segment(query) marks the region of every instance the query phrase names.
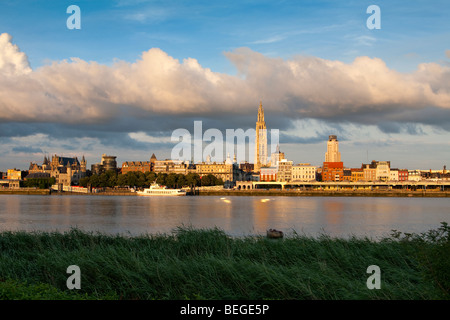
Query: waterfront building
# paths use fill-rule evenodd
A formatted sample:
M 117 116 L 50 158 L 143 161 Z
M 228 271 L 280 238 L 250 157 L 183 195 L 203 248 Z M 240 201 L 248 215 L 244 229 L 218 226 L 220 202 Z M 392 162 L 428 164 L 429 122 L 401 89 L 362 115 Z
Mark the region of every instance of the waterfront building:
M 408 173 L 408 180 L 411 181 L 420 181 L 422 180 L 422 176 L 420 170 L 409 170 Z
M 299 164 L 292 166 L 292 182 L 312 181 L 316 180 L 317 167 L 313 166 L 309 163 L 299 163 Z
M 408 181 L 408 170 L 406 169 L 399 169 L 398 172 L 398 181 Z
M 255 153 L 255 157 L 254 168 L 255 172 L 259 172 L 262 166 L 267 165 L 268 155 L 267 135 L 267 131 L 266 124 L 264 118 L 264 110 L 262 106 L 262 102 L 260 102 L 257 119 L 256 126 L 256 130 Z
M 290 182 L 292 178 L 292 171 L 293 161 L 290 161 L 286 159 L 277 162 L 277 181 L 282 182 Z
M 373 160 L 370 164 L 362 164 L 361 169 L 363 169 L 364 173 L 364 180 L 367 181 L 389 181 L 391 177 L 390 174 L 390 161 L 377 161 Z
M 8 169 L 7 172 L 7 179 L 10 180 L 21 180 L 22 178 L 22 172 L 20 170 L 14 169 Z
M 22 176 L 26 176 L 26 172 L 22 175 L 22 171 L 15 169 L 8 169 L 6 173 L 4 173 L 0 172 L 0 188 L 18 189 L 20 186 L 22 180 Z
M 81 163 L 79 162 L 77 157 L 70 158 L 66 157 L 61 157 L 54 155 L 51 162 L 51 176 L 56 178 L 56 184 L 61 184 L 64 186 L 69 186 L 74 184 L 78 184 L 80 179 L 86 176 L 86 161 L 83 155 Z
M 352 168 L 351 171 L 351 181 L 353 182 L 364 181 L 364 170 L 362 169 L 356 168 Z
M 339 151 L 339 143 L 336 135 L 330 135 L 327 144 L 327 151 L 325 155 L 325 162 L 341 162 L 341 155 Z
M 126 174 L 129 172 L 143 172 L 143 173 L 152 171 L 152 166 L 151 162 L 147 161 L 127 161 L 122 163 L 122 174 Z
M 126 174 L 129 172 L 142 172 L 142 173 L 154 171 L 154 166 L 155 162 L 157 159 L 155 155 L 156 154 L 152 154 L 150 161 L 127 161 L 122 163 L 122 174 Z
M 272 182 L 278 181 L 277 180 L 277 176 L 278 168 L 276 167 L 262 167 L 260 170 L 259 177 L 259 181 Z
M 229 160 L 229 157 L 227 157 L 227 160 L 223 162 L 212 162 L 206 163 L 208 162 L 197 163 L 195 166 L 197 174 L 201 177 L 211 174 L 217 178 L 222 180 L 227 185 L 235 183 L 237 181 L 242 179 L 242 172 L 239 168 L 237 164 Z
M 342 181 L 346 181 L 351 182 L 352 175 L 351 170 L 352 169 L 343 169 L 343 172 Z
M 450 180 L 450 173 L 446 172 L 447 173 L 443 173 L 441 177 L 441 180 L 446 181 Z
M 445 165 L 443 170 L 435 170 L 429 169 L 431 170 L 420 170 L 422 180 L 441 180 L 448 175 Z
M 52 169 L 51 162 L 49 158 L 46 157 L 48 156 L 44 156 L 43 164 L 42 165 L 38 165 L 37 163 L 30 162 L 29 171 L 30 174 L 35 173 L 51 173 Z
M 153 172 L 158 173 L 165 173 L 169 174 L 170 173 L 181 174 L 186 175 L 187 173 L 187 169 L 189 165 L 189 162 L 184 161 L 180 160 L 175 160 L 167 159 L 165 160 L 156 160 L 155 159 Z
M 373 182 L 377 180 L 376 177 L 376 168 L 372 168 L 368 167 L 364 169 L 364 180 L 366 181 Z
M 390 177 L 390 161 L 377 161 L 375 162 L 376 172 L 376 180 L 381 181 L 389 181 Z
M 390 169 L 390 174 L 389 181 L 399 181 L 399 170 L 397 169 Z
M 365 181 L 369 182 L 376 181 L 376 168 L 371 165 L 373 164 L 362 164 L 361 169 L 363 170 L 364 180 Z
M 69 186 L 73 184 L 78 184 L 80 179 L 86 176 L 86 167 L 87 163 L 83 155 L 81 162 L 79 161 L 77 157 L 62 157 L 55 154 L 51 159 L 45 156 L 42 166 L 35 163 L 30 163 L 29 174 L 40 173 L 48 173 L 51 177 L 55 177 L 56 181 L 56 184 L 61 184 L 65 186 Z
M 323 163 L 322 172 L 322 181 L 342 181 L 344 173 L 343 168 L 343 162 L 325 162 Z

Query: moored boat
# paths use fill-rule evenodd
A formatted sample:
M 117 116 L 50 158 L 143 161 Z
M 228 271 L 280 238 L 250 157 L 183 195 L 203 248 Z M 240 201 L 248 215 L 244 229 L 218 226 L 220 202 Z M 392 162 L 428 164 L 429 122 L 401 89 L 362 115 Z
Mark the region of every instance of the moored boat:
M 186 195 L 186 191 L 182 189 L 170 189 L 165 186 L 162 186 L 158 184 L 155 183 L 150 186 L 150 188 L 147 188 L 142 191 L 138 191 L 136 192 L 138 196 L 184 196 Z

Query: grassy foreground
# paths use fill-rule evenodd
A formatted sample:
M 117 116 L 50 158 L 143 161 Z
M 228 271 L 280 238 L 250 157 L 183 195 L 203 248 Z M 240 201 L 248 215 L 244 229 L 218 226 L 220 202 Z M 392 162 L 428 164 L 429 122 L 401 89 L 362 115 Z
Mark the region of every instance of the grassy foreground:
M 113 236 L 83 232 L 75 229 L 65 233 L 0 232 L 0 299 L 47 299 L 51 300 L 68 299 L 250 299 L 418 299 L 450 299 L 450 227 L 444 222 L 440 228 L 418 235 L 393 232 L 391 237 L 378 241 L 363 238 L 337 239 L 322 235 L 316 238 L 294 235 L 276 240 L 259 237 L 231 238 L 219 229 L 197 230 L 190 228 L 179 228 L 172 234 L 135 237 Z M 81 290 L 69 290 L 66 285 L 69 275 L 66 270 L 69 265 L 78 265 L 81 271 Z M 369 265 L 378 265 L 381 271 L 381 289 L 368 290 L 366 283 L 371 274 L 366 272 Z

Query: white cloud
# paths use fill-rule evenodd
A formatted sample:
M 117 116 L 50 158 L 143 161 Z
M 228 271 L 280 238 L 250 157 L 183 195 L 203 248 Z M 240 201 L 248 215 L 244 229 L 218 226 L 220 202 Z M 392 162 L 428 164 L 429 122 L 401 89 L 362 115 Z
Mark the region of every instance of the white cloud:
M 2 33 L 4 34 L 0 34 L 0 75 L 7 75 L 5 76 L 27 74 L 31 72 L 31 69 L 26 55 L 22 51 L 21 53 L 19 49 L 16 45 L 12 44 L 12 36 L 6 33 Z
M 39 133 L 37 134 L 29 135 L 25 136 L 15 137 L 11 137 L 11 140 L 15 143 L 21 144 L 26 143 L 28 143 L 34 145 L 38 145 L 47 140 L 50 137 L 46 134 Z
M 268 57 L 247 48 L 242 48 L 224 54 L 238 69 L 238 76 L 215 72 L 200 65 L 196 59 L 188 58 L 180 62 L 158 48 L 147 50 L 134 64 L 118 60 L 112 67 L 75 58 L 53 63 L 31 71 L 23 53 L 11 43 L 11 36 L 2 34 L 0 41 L 0 120 L 23 122 L 49 122 L 79 124 L 95 124 L 120 119 L 125 109 L 128 117 L 164 117 L 168 119 L 180 116 L 215 117 L 247 115 L 254 113 L 261 99 L 263 105 L 277 116 L 291 119 L 306 118 L 328 119 L 361 122 L 390 120 L 416 122 L 437 120 L 449 122 L 450 96 L 450 67 L 433 63 L 421 63 L 415 72 L 401 73 L 388 68 L 383 60 L 376 58 L 358 57 L 351 63 L 299 56 L 288 60 Z M 446 113 L 437 118 L 424 110 L 431 107 Z
M 169 143 L 171 142 L 171 138 L 169 137 L 158 137 L 150 136 L 147 134 L 143 132 L 132 132 L 128 134 L 130 138 L 140 142 L 151 143 Z

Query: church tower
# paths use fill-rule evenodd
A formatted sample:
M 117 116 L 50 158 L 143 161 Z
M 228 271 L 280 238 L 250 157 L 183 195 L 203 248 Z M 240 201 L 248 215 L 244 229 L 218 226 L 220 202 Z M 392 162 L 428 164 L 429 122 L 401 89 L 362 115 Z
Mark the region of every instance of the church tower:
M 254 165 L 254 171 L 259 172 L 261 167 L 267 164 L 268 153 L 267 148 L 267 133 L 266 124 L 264 118 L 264 110 L 262 106 L 262 102 L 260 102 L 257 119 L 256 126 L 255 160 Z
M 82 160 L 80 166 L 81 172 L 86 173 L 86 172 L 87 163 L 84 156 L 83 154 Z

